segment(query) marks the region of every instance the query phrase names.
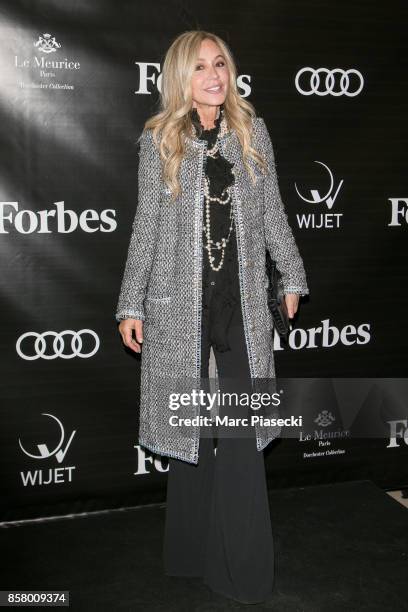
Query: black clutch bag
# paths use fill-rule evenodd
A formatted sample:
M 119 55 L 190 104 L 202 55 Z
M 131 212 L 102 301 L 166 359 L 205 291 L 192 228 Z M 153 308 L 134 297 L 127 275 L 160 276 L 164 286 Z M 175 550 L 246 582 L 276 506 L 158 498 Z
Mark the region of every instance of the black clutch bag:
M 283 291 L 283 285 L 281 275 L 276 266 L 276 262 L 271 257 L 268 251 L 266 249 L 266 271 L 268 278 L 267 296 L 268 304 L 270 310 L 273 318 L 274 324 L 281 338 L 286 342 L 287 342 L 289 331 L 289 320 L 287 308 Z

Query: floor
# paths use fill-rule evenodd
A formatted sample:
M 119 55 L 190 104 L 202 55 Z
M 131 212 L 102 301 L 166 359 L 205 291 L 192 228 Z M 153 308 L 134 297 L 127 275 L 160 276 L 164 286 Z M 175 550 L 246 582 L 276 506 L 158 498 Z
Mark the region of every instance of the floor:
M 383 612 L 387 610 L 408 611 L 408 599 L 406 589 L 408 570 L 408 523 L 407 502 L 398 491 L 385 492 L 368 480 L 269 491 L 276 559 L 275 576 L 275 594 L 271 601 L 251 606 L 250 609 L 286 612 Z M 0 590 L 68 590 L 70 595 L 70 609 L 76 612 L 95 610 L 105 612 L 148 610 L 152 612 L 237 610 L 250 608 L 212 592 L 202 582 L 200 578 L 168 578 L 162 573 L 161 550 L 165 511 L 164 503 L 145 507 L 126 508 L 11 524 L 0 524 Z

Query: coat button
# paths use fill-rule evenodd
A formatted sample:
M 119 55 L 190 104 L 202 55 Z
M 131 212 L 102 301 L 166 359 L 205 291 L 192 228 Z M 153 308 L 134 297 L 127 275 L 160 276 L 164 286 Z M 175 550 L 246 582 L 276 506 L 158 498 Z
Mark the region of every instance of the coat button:
M 257 363 L 259 362 L 259 357 L 254 357 L 254 362 Z
M 252 332 L 255 328 L 254 324 L 251 324 L 249 327 Z

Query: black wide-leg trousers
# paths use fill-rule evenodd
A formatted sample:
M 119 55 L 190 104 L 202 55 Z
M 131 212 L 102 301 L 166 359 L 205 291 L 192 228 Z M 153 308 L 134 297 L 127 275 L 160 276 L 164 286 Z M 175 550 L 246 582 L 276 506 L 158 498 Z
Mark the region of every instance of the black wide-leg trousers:
M 243 436 L 213 434 L 213 427 L 200 427 L 199 461 L 197 465 L 170 457 L 167 487 L 167 502 L 163 549 L 164 574 L 175 576 L 200 576 L 211 589 L 227 597 L 251 603 L 268 599 L 272 594 L 274 583 L 274 549 L 263 452 L 256 449 L 255 429 L 250 427 Z M 237 308 L 230 325 L 228 339 L 231 351 L 220 352 L 213 347 L 219 377 L 220 391 L 239 392 L 236 388 L 229 388 L 225 380 L 241 381 L 238 387 L 249 389 L 250 373 L 241 310 Z M 203 309 L 202 332 L 202 363 L 201 376 L 208 379 L 208 369 L 211 344 L 209 336 L 207 311 Z

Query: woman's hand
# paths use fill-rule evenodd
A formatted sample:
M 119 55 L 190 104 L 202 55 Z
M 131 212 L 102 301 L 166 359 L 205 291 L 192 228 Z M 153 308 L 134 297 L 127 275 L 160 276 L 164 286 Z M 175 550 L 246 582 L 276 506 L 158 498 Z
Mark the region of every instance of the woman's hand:
M 122 337 L 123 343 L 129 348 L 135 352 L 141 353 L 141 345 L 143 341 L 143 321 L 136 319 L 125 319 L 120 322 L 118 329 Z M 132 338 L 132 333 L 133 329 L 135 332 L 136 340 Z
M 285 302 L 288 310 L 288 314 L 289 318 L 293 318 L 298 309 L 299 299 L 299 294 L 289 293 L 285 295 Z

